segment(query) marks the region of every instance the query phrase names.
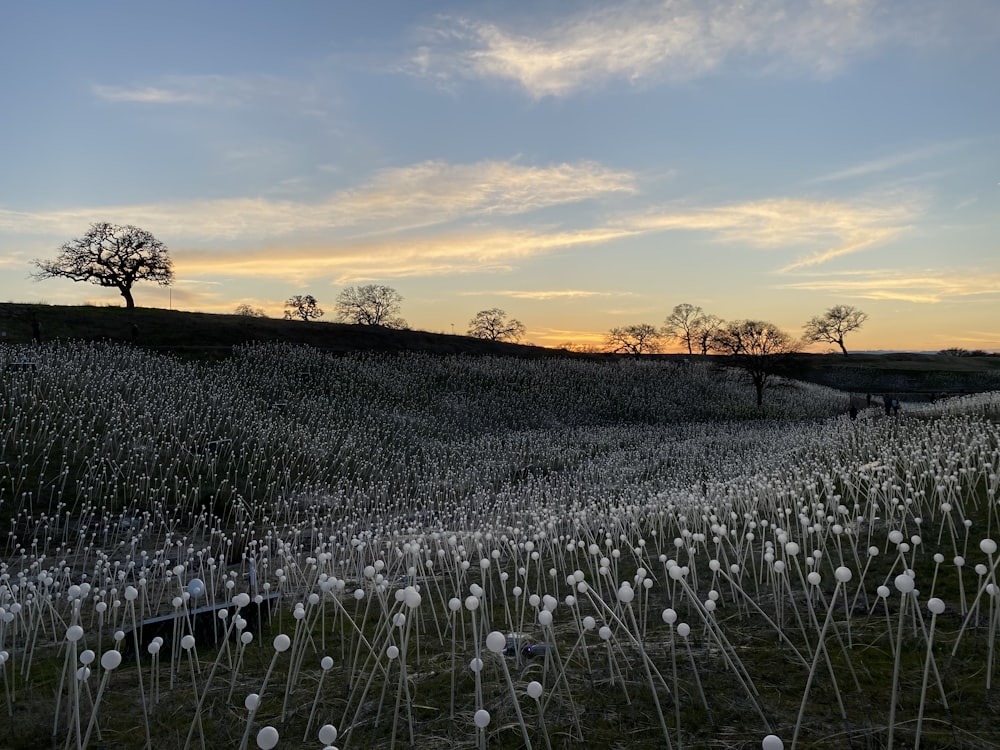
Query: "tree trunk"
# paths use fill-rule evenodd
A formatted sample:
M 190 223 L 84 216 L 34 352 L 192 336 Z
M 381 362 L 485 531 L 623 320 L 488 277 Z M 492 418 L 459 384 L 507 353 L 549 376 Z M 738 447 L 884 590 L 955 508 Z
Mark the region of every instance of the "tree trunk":
M 120 287 L 120 292 L 125 300 L 127 309 L 132 309 L 135 307 L 134 300 L 132 296 L 131 291 L 129 287 Z
M 837 342 L 839 345 L 841 349 L 844 356 L 846 357 L 848 356 L 848 352 L 843 342 L 843 340 L 841 340 Z
M 756 404 L 758 408 L 762 406 L 763 402 L 763 394 L 765 386 L 767 382 L 767 373 L 755 372 L 752 375 L 752 379 L 755 387 L 756 395 Z

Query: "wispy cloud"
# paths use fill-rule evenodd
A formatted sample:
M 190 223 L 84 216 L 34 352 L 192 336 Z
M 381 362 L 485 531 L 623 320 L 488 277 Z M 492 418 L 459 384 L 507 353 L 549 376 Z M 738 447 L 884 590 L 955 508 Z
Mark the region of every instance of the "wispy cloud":
M 94 84 L 91 89 L 98 98 L 115 103 L 158 104 L 192 104 L 237 107 L 268 103 L 278 100 L 295 101 L 305 105 L 321 107 L 320 87 L 313 83 L 293 80 L 267 75 L 238 76 L 210 74 L 206 75 L 173 75 L 161 76 L 154 81 L 135 85 Z
M 998 350 L 1000 347 L 1000 330 L 995 331 L 970 331 L 964 334 L 950 335 L 948 337 L 950 341 L 968 346 L 974 348 L 980 348 Z
M 634 176 L 628 172 L 609 169 L 593 162 L 565 163 L 547 166 L 529 166 L 510 161 L 486 161 L 464 165 L 435 161 L 381 171 L 360 187 L 335 193 L 324 200 L 314 203 L 248 198 L 112 207 L 92 207 L 44 212 L 17 212 L 0 209 L 0 230 L 30 234 L 72 235 L 96 220 L 142 225 L 169 243 L 172 238 L 201 241 L 218 239 L 260 241 L 293 234 L 312 234 L 347 228 L 396 232 L 464 219 L 512 216 L 554 206 L 580 202 L 611 193 L 635 193 Z
M 531 338 L 537 343 L 554 346 L 570 345 L 576 347 L 595 347 L 602 350 L 607 338 L 607 333 L 590 330 L 562 329 L 546 327 L 532 328 Z
M 500 222 L 485 223 L 463 230 L 443 228 L 428 236 L 405 235 L 403 242 L 392 236 L 377 240 L 347 239 L 312 245 L 303 250 L 263 248 L 253 252 L 203 254 L 191 260 L 199 273 L 266 275 L 299 279 L 318 274 L 334 275 L 342 283 L 384 278 L 509 270 L 525 258 L 565 249 L 602 244 L 663 231 L 707 232 L 717 241 L 740 246 L 798 251 L 801 256 L 779 268 L 780 273 L 802 272 L 833 259 L 882 244 L 902 235 L 920 212 L 914 202 L 835 202 L 780 198 L 719 206 L 688 208 L 667 207 L 654 212 L 625 215 L 611 223 L 569 231 L 557 227 L 511 228 Z M 569 289 L 517 290 L 506 289 L 487 293 L 519 299 L 559 299 L 603 296 L 607 292 Z M 481 208 L 492 203 L 489 199 L 473 198 L 462 193 L 458 204 L 472 215 L 502 217 L 507 211 Z M 381 197 L 365 209 L 373 217 L 390 210 Z M 421 198 L 414 209 L 433 204 L 439 210 L 450 201 L 443 195 L 436 200 Z M 510 205 L 535 206 L 535 199 L 522 197 L 511 200 Z M 397 205 L 395 219 L 411 219 L 414 213 Z M 439 218 L 465 216 L 457 207 L 454 213 L 439 214 Z
M 461 79 L 499 79 L 515 82 L 532 97 L 561 96 L 614 79 L 636 82 L 652 80 L 689 80 L 712 72 L 734 61 L 762 72 L 810 70 L 814 75 L 831 76 L 857 57 L 887 42 L 912 42 L 911 29 L 931 14 L 934 7 L 916 2 L 902 15 L 879 0 L 745 0 L 739 4 L 728 0 L 672 0 L 665 2 L 635 1 L 593 7 L 548 23 L 528 18 L 520 29 L 468 17 L 442 19 L 436 27 L 423 30 L 423 41 L 409 63 L 408 71 L 445 82 Z
M 1000 297 L 1000 273 L 979 273 L 969 270 L 963 271 L 929 270 L 922 273 L 901 272 L 897 269 L 887 268 L 828 275 L 807 279 L 782 285 L 786 289 L 827 293 L 862 299 L 903 301 L 921 303 L 938 303 L 948 299 L 978 296 Z
M 868 176 L 892 170 L 905 165 L 952 151 L 967 145 L 968 141 L 959 141 L 930 145 L 901 152 L 870 160 L 808 180 L 806 184 L 820 184 L 839 181 Z
M 572 299 L 598 297 L 621 296 L 628 293 L 619 293 L 602 291 L 565 289 L 567 290 L 493 290 L 461 292 L 459 296 L 496 296 L 543 301 L 558 299 Z
M 403 277 L 449 275 L 473 272 L 508 271 L 524 260 L 553 251 L 603 243 L 628 235 L 626 230 L 597 228 L 588 230 L 556 232 L 502 229 L 477 233 L 458 233 L 422 239 L 410 239 L 403 243 L 393 240 L 297 248 L 263 249 L 251 252 L 223 253 L 206 250 L 194 250 L 178 253 L 175 260 L 178 273 L 196 276 L 243 276 L 281 279 L 295 283 L 304 283 L 319 276 L 332 276 L 337 284 L 344 284 Z
M 430 162 L 379 172 L 367 183 L 314 204 L 262 198 L 64 210 L 34 213 L 0 210 L 0 230 L 15 234 L 66 237 L 76 236 L 93 220 L 142 225 L 165 241 L 194 275 L 255 275 L 302 281 L 323 273 L 344 281 L 510 269 L 523 258 L 575 247 L 598 245 L 663 231 L 705 232 L 720 242 L 751 247 L 795 250 L 800 256 L 778 270 L 785 273 L 804 270 L 901 236 L 920 213 L 919 199 L 895 196 L 855 203 L 779 198 L 707 207 L 666 206 L 651 212 L 625 214 L 573 230 L 545 224 L 536 215 L 534 226 L 522 226 L 535 210 L 637 191 L 632 175 L 588 162 L 540 167 L 523 166 L 513 162 L 485 162 L 461 165 Z M 591 290 L 505 290 L 495 293 L 522 299 L 557 299 L 602 294 Z
M 900 235 L 917 214 L 914 202 L 856 203 L 794 199 L 769 199 L 693 210 L 665 209 L 628 221 L 629 227 L 648 231 L 671 230 L 696 230 L 713 232 L 720 241 L 764 248 L 793 247 L 817 247 L 821 248 L 784 266 L 781 271 L 785 272 L 809 267 L 886 242 Z
M 132 88 L 116 86 L 95 85 L 92 90 L 100 98 L 112 102 L 125 102 L 149 104 L 162 104 L 195 103 L 205 101 L 202 97 L 193 92 L 176 90 L 151 86 L 134 87 Z

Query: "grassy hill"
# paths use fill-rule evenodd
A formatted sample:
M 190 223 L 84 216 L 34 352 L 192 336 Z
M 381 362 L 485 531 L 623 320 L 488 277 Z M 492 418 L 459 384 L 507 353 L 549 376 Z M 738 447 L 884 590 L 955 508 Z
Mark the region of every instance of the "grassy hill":
M 905 409 L 898 419 L 868 411 L 849 421 L 843 392 L 782 380 L 759 409 L 740 372 L 687 357 L 601 359 L 440 356 L 427 350 L 330 356 L 346 339 L 370 350 L 373 333 L 402 349 L 436 341 L 481 344 L 463 337 L 170 312 L 82 308 L 95 315 L 84 338 L 131 339 L 131 326 L 142 313 L 139 344 L 58 342 L 0 347 L 0 586 L 0 716 L 0 750 L 71 746 L 93 721 L 104 749 L 170 748 L 235 747 L 267 723 L 290 747 L 328 720 L 342 731 L 341 747 L 394 747 L 453 748 L 480 747 L 473 712 L 489 711 L 488 748 L 586 748 L 759 748 L 770 731 L 812 750 L 885 747 L 888 734 L 902 747 L 1000 749 L 995 682 L 995 545 L 1000 400 L 995 394 Z M 0 324 L 30 340 L 31 315 L 40 313 L 45 337 L 83 324 L 71 308 L 19 307 Z M 793 358 L 788 365 L 850 364 L 856 375 L 891 369 L 933 374 L 941 359 Z M 250 644 L 235 637 L 237 596 L 260 592 L 280 597 L 249 625 Z M 214 611 L 192 618 L 183 594 L 200 607 L 226 604 L 231 638 L 217 648 Z M 328 333 L 310 341 L 228 347 L 280 331 Z M 926 592 L 910 608 L 899 579 Z M 506 655 L 489 646 L 493 629 L 512 645 Z M 73 671 L 87 648 L 94 655 L 92 673 Z M 142 340 L 153 319 L 163 329 L 155 346 Z M 530 701 L 531 680 L 544 688 L 545 702 Z M 253 714 L 244 709 L 251 694 L 264 697 Z
M 32 340 L 32 323 L 37 320 L 41 326 L 43 340 L 132 341 L 146 348 L 197 357 L 228 356 L 233 346 L 251 342 L 277 342 L 308 345 L 327 352 L 375 351 L 415 351 L 438 354 L 460 354 L 514 356 L 526 358 L 565 356 L 568 352 L 540 347 L 488 341 L 465 336 L 316 321 L 309 322 L 227 314 L 215 314 L 146 308 L 125 309 L 118 307 L 76 306 L 56 306 L 36 304 L 2 303 L 0 307 L 0 342 L 26 343 Z
M 889 393 L 906 400 L 932 400 L 939 397 L 988 391 L 1000 389 L 1000 356 L 965 357 L 935 354 L 907 353 L 886 353 L 882 354 L 852 354 L 846 357 L 840 354 L 799 354 L 789 358 L 783 365 L 782 373 L 788 377 L 851 392 L 872 394 L 876 396 Z
M 11 343 L 31 342 L 33 321 L 40 322 L 43 340 L 133 341 L 144 348 L 175 354 L 187 358 L 217 358 L 229 356 L 234 346 L 250 342 L 276 342 L 307 345 L 326 352 L 340 353 L 368 351 L 507 356 L 530 359 L 558 357 L 605 359 L 612 355 L 580 354 L 557 349 L 483 340 L 459 335 L 315 321 L 310 322 L 157 309 L 0 303 L 0 341 Z M 925 400 L 935 397 L 1000 389 L 1000 356 L 970 357 L 908 353 L 856 354 L 844 357 L 840 354 L 799 354 L 782 361 L 781 375 L 854 393 L 893 394 L 906 400 Z M 683 358 L 679 355 L 659 355 L 668 358 Z

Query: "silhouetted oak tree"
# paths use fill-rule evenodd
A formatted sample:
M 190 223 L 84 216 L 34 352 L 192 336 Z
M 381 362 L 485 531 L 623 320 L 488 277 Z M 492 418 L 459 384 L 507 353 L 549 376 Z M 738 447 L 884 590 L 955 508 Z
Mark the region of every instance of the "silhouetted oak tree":
M 399 316 L 402 300 L 402 296 L 393 288 L 381 285 L 370 284 L 361 286 L 345 288 L 338 296 L 336 303 L 337 318 L 342 321 L 362 325 L 372 325 L 398 329 L 406 328 L 406 321 Z
M 686 303 L 675 305 L 670 315 L 665 320 L 662 335 L 668 338 L 676 340 L 687 348 L 687 354 L 693 354 L 694 347 L 697 342 L 699 324 L 705 315 L 701 307 Z
M 479 311 L 469 323 L 468 336 L 494 341 L 519 341 L 527 329 L 523 323 L 514 318 L 509 318 L 504 310 L 497 308 Z
M 285 304 L 284 319 L 288 320 L 299 319 L 307 322 L 311 320 L 321 318 L 324 314 L 323 309 L 319 307 L 317 301 L 313 295 L 296 295 L 286 300 Z
M 660 333 L 654 325 L 644 323 L 614 328 L 609 331 L 606 341 L 607 350 L 614 353 L 621 353 L 634 355 L 656 353 L 661 349 Z
M 845 356 L 849 355 L 844 343 L 845 335 L 861 327 L 868 318 L 866 313 L 852 306 L 846 305 L 837 305 L 828 309 L 823 315 L 813 317 L 805 324 L 803 337 L 806 342 L 825 342 L 838 345 Z
M 165 245 L 146 230 L 130 225 L 121 226 L 104 222 L 93 224 L 85 234 L 64 244 L 53 261 L 33 260 L 38 271 L 31 276 L 37 280 L 62 277 L 77 281 L 85 281 L 104 287 L 117 289 L 125 300 L 127 308 L 135 308 L 131 287 L 138 281 L 152 281 L 162 286 L 168 286 L 173 280 L 172 264 Z
M 762 321 L 746 320 L 737 320 L 726 324 L 716 336 L 717 347 L 729 356 L 733 365 L 744 370 L 753 384 L 756 392 L 756 403 L 758 407 L 762 405 L 764 389 L 768 386 L 778 364 L 785 355 L 792 354 L 798 350 L 798 342 L 787 333 L 770 323 Z

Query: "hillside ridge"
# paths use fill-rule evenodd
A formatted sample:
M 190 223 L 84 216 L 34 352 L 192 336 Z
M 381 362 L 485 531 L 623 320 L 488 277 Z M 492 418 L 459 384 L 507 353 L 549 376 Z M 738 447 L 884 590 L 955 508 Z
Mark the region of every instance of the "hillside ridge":
M 0 303 L 0 342 L 12 344 L 31 343 L 34 323 L 38 322 L 43 341 L 68 340 L 132 343 L 145 348 L 186 358 L 215 359 L 228 357 L 235 347 L 250 343 L 277 342 L 309 346 L 334 355 L 358 352 L 418 352 L 427 354 L 512 357 L 525 359 L 558 358 L 612 361 L 629 355 L 589 353 L 480 339 L 464 335 L 320 321 L 305 321 L 149 308 L 127 308 L 110 306 L 65 306 L 23 303 Z M 1000 390 L 1000 356 L 968 357 L 906 352 L 857 352 L 845 357 L 839 353 L 801 353 L 783 357 L 776 368 L 781 376 L 863 395 L 891 393 L 906 400 L 926 400 L 944 396 Z M 726 365 L 725 357 L 717 355 L 641 355 L 645 358 L 706 360 Z

